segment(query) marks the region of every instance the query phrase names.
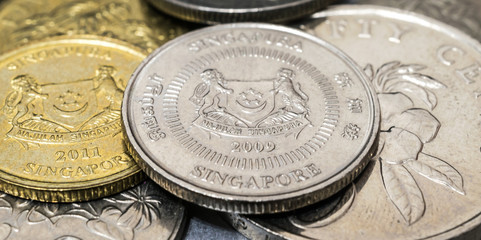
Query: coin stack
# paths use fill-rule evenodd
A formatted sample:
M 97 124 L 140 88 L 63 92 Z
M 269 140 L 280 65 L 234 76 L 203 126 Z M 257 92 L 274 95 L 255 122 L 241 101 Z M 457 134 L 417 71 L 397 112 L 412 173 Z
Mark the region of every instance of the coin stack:
M 481 167 L 476 161 L 481 153 L 479 126 L 481 122 L 481 44 L 475 39 L 481 39 L 481 4 L 476 0 L 357 0 L 345 2 L 329 0 L 220 1 L 210 0 L 8 0 L 0 2 L 0 76 L 5 85 L 1 90 L 0 142 L 0 239 L 246 239 L 285 239 L 481 239 L 481 181 L 478 177 Z

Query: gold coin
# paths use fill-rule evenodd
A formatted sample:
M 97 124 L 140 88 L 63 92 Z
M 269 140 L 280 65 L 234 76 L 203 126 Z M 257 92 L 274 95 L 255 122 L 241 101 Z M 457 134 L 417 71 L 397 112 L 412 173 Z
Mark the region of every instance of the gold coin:
M 149 52 L 166 42 L 187 31 L 191 26 L 164 15 L 152 9 L 145 1 L 138 0 L 14 0 L 9 0 L 0 4 L 0 47 L 0 53 L 25 44 L 35 40 L 41 40 L 52 36 L 85 34 L 103 36 L 125 41 L 135 45 Z
M 61 37 L 35 43 L 10 52 L 0 57 L 0 138 L 0 190 L 19 197 L 50 202 L 69 202 L 90 200 L 119 192 L 142 180 L 143 176 L 138 167 L 126 152 L 121 132 L 121 102 L 125 86 L 130 75 L 145 56 L 139 49 L 121 42 L 106 41 L 103 37 Z

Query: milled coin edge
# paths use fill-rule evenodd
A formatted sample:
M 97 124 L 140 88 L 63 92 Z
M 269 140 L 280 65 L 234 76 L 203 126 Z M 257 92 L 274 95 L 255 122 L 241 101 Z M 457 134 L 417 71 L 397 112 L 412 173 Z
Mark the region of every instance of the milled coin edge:
M 376 150 L 380 124 L 379 103 L 374 94 L 373 88 L 361 68 L 350 58 L 339 49 L 328 43 L 314 36 L 296 29 L 286 27 L 277 25 L 260 23 L 236 23 L 209 27 L 188 33 L 180 37 L 175 41 L 171 41 L 152 52 L 139 66 L 133 74 L 125 90 L 122 105 L 123 134 L 125 135 L 127 149 L 137 163 L 152 180 L 171 193 L 183 199 L 199 205 L 219 211 L 246 214 L 256 214 L 284 212 L 300 208 L 307 205 L 320 201 L 336 193 L 358 176 L 367 165 Z M 249 200 L 245 198 L 242 200 L 232 200 L 232 195 L 220 193 L 214 193 L 206 194 L 199 191 L 198 187 L 191 189 L 182 185 L 191 185 L 183 180 L 175 181 L 168 178 L 176 178 L 172 176 L 163 176 L 154 169 L 155 168 L 145 162 L 150 160 L 136 140 L 130 123 L 129 102 L 133 86 L 136 82 L 137 77 L 144 68 L 156 55 L 181 41 L 197 34 L 203 34 L 207 31 L 213 31 L 220 29 L 228 28 L 233 26 L 251 28 L 263 28 L 269 30 L 275 30 L 297 34 L 307 39 L 318 43 L 334 54 L 338 54 L 343 61 L 352 65 L 351 67 L 359 76 L 368 96 L 373 113 L 369 120 L 372 125 L 369 134 L 371 137 L 365 142 L 365 147 L 350 164 L 335 177 L 331 178 L 330 182 L 326 187 L 313 189 L 311 186 L 308 193 L 300 194 L 296 191 L 297 195 L 290 193 L 275 195 L 282 198 L 273 200 Z M 299 191 L 306 191 L 305 188 Z
M 335 0 L 317 0 L 307 1 L 299 5 L 282 6 L 282 8 L 270 7 L 263 8 L 241 9 L 226 9 L 203 7 L 197 7 L 191 4 L 176 4 L 171 1 L 161 0 L 148 0 L 149 3 L 168 15 L 184 20 L 197 23 L 213 24 L 235 22 L 243 22 L 254 21 L 279 23 L 309 15 L 318 11 L 321 9 L 326 7 Z

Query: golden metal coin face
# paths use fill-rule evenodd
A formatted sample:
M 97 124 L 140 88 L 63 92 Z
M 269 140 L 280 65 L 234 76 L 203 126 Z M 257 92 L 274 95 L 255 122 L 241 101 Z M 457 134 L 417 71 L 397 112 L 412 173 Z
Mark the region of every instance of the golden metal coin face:
M 15 0 L 3 1 L 0 5 L 0 51 L 1 52 L 26 44 L 32 41 L 41 40 L 51 36 L 87 34 L 108 37 L 128 42 L 149 52 L 166 42 L 187 31 L 189 27 L 174 19 L 164 15 L 150 8 L 146 2 L 141 0 Z
M 121 191 L 140 181 L 142 176 L 138 167 L 125 152 L 121 131 L 120 109 L 124 87 L 132 72 L 145 56 L 138 50 L 128 45 L 106 41 L 101 38 L 58 38 L 30 45 L 6 54 L 0 58 L 0 100 L 1 104 L 0 119 L 0 190 L 19 197 L 51 202 L 68 202 L 89 200 Z

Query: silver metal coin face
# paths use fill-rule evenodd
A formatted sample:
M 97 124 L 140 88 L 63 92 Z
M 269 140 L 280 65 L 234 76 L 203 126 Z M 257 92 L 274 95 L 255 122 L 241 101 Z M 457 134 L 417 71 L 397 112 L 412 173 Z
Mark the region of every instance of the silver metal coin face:
M 332 0 L 271 0 L 267 1 L 259 0 L 245 0 L 241 1 L 231 0 L 225 0 L 221 1 L 215 0 L 149 0 L 150 3 L 166 13 L 185 20 L 212 24 L 216 23 L 239 22 L 253 21 L 278 22 L 290 20 L 308 15 L 315 12 L 328 5 Z
M 257 234 L 290 239 L 297 238 L 350 239 L 448 239 L 455 238 L 480 239 L 481 207 L 480 151 L 481 97 L 481 45 L 460 31 L 434 20 L 415 14 L 393 9 L 370 6 L 342 6 L 316 14 L 301 27 L 305 30 L 329 41 L 344 50 L 362 65 L 375 87 L 381 108 L 381 125 L 380 144 L 377 156 L 355 184 L 354 196 L 347 191 L 344 199 L 331 208 L 321 205 L 307 210 L 302 214 L 284 217 L 235 219 L 237 228 L 248 234 Z
M 110 197 L 88 202 L 63 204 L 37 202 L 18 198 L 5 194 L 0 194 L 0 239 L 50 239 L 65 240 L 94 239 L 122 239 L 126 240 L 141 239 L 176 239 L 181 235 L 181 231 L 185 218 L 185 209 L 179 200 L 170 196 L 153 182 L 148 181 L 124 192 Z
M 217 210 L 244 213 L 263 213 L 287 211 L 316 202 L 333 194 L 351 181 L 365 166 L 366 160 L 370 155 L 378 128 L 378 106 L 362 71 L 344 54 L 327 43 L 301 31 L 269 24 L 233 24 L 206 28 L 183 36 L 158 49 L 145 60 L 133 75 L 124 96 L 123 109 L 123 118 L 131 152 L 148 175 L 167 190 L 184 199 Z
M 476 39 L 481 40 L 481 16 L 479 12 L 481 8 L 481 1 L 477 0 L 351 0 L 350 3 L 369 4 L 373 4 L 399 8 L 420 13 L 429 17 L 431 17 L 453 26 L 476 38 Z

